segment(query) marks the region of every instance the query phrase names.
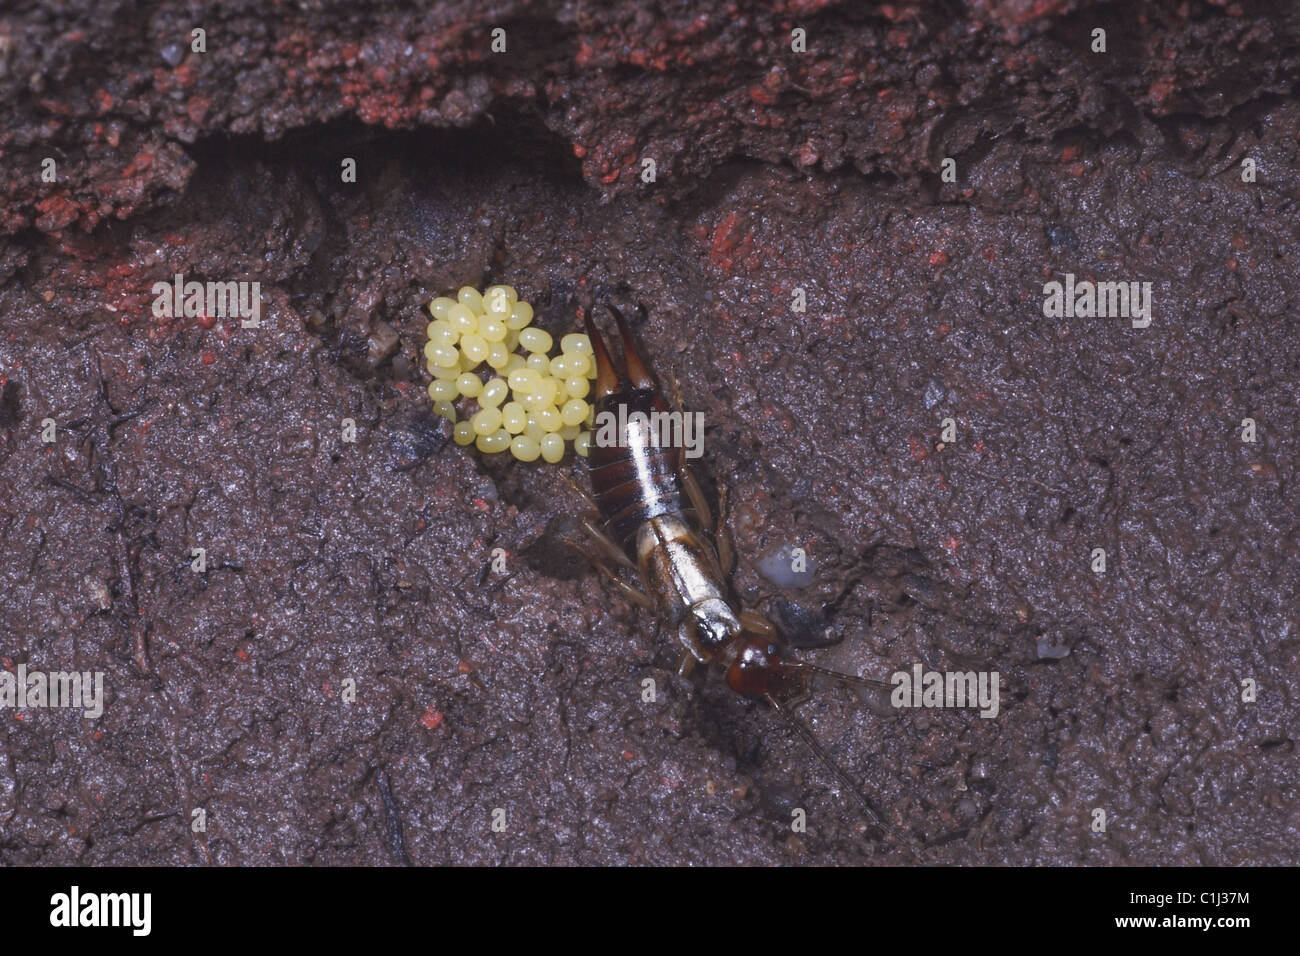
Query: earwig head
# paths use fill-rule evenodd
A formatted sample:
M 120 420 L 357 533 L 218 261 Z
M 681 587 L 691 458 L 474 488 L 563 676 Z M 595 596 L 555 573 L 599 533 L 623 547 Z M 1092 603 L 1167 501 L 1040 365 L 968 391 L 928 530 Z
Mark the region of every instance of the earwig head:
M 623 362 L 621 370 L 615 364 L 603 338 L 595 327 L 589 310 L 585 317 L 587 333 L 592 345 L 597 371 L 593 400 L 605 398 L 628 386 L 640 389 L 657 389 L 656 384 L 637 348 L 631 332 L 620 312 L 613 306 L 605 304 L 605 308 L 615 317 L 623 347 Z
M 786 665 L 783 650 L 778 642 L 767 636 L 751 634 L 745 637 L 737 655 L 727 670 L 726 678 L 730 689 L 750 699 L 765 700 L 786 696 L 792 688 L 793 676 Z

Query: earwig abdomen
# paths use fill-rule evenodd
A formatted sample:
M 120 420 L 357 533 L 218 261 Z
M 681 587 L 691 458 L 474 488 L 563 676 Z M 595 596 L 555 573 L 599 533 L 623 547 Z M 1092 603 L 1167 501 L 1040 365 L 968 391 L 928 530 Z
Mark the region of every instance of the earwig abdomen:
M 621 405 L 629 422 L 624 446 L 593 443 L 589 451 L 590 477 L 595 499 L 611 537 L 634 562 L 639 559 L 634 539 L 645 522 L 663 515 L 694 515 L 679 478 L 683 455 L 680 448 L 657 447 L 649 433 L 648 415 L 668 410 L 662 398 L 656 390 L 625 388 L 597 401 L 594 406 L 597 417 L 607 412 L 618 418 Z M 641 424 L 642 416 L 632 417 L 639 411 L 647 423 Z
M 685 462 L 682 448 L 661 445 L 653 422 L 669 409 L 617 311 L 613 310 L 623 338 L 623 368 L 616 369 L 601 337 L 588 322 L 598 374 L 594 399 L 596 430 L 589 454 L 591 486 L 606 532 L 638 569 L 646 592 L 653 599 L 664 622 L 677 629 L 679 640 L 694 659 L 707 663 L 732 643 L 742 630 L 713 539 L 704 528 L 685 485 Z M 609 416 L 627 424 L 615 442 L 602 439 L 601 423 Z

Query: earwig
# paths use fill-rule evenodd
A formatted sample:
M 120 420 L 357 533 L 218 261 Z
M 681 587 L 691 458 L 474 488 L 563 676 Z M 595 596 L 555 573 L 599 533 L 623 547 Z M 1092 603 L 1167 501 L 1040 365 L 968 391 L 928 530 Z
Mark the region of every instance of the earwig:
M 769 620 L 753 610 L 742 610 L 729 581 L 731 550 L 723 520 L 715 526 L 704 495 L 689 470 L 681 447 L 662 447 L 647 420 L 652 413 L 670 410 L 620 311 L 607 305 L 617 324 L 622 344 L 622 364 L 617 366 L 589 311 L 584 317 L 598 372 L 592 398 L 598 426 L 603 413 L 615 413 L 624 405 L 628 424 L 624 443 L 612 445 L 593 440 L 589 452 L 589 476 L 600 523 L 586 526 L 606 558 L 636 573 L 643 590 L 635 588 L 598 563 L 612 581 L 639 605 L 654 610 L 684 648 L 680 672 L 684 674 L 697 664 L 721 667 L 731 690 L 749 699 L 763 702 L 793 728 L 842 785 L 857 797 L 874 823 L 892 837 L 899 838 L 878 809 L 805 724 L 793 715 L 794 703 L 810 674 L 853 685 L 879 688 L 887 685 L 791 659 Z

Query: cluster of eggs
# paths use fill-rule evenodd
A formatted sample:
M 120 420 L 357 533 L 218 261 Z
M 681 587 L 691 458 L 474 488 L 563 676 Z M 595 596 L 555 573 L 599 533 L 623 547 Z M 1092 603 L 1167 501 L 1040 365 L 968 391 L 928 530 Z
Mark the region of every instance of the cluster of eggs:
M 497 285 L 480 292 L 469 285 L 460 289 L 455 299 L 439 296 L 428 305 L 431 315 L 424 352 L 433 380 L 427 389 L 436 412 L 454 422 L 453 438 L 458 445 L 474 445 L 483 453 L 511 452 L 518 460 L 560 462 L 570 441 L 578 455 L 588 455 L 594 411 L 587 399 L 596 371 L 590 341 L 584 333 L 562 336 L 559 355 L 550 356 L 554 340 L 545 330 L 530 327 L 534 309 L 509 286 Z M 476 401 L 478 409 L 459 422 L 455 402 L 462 397 Z M 482 376 L 483 365 L 491 373 L 485 382 Z

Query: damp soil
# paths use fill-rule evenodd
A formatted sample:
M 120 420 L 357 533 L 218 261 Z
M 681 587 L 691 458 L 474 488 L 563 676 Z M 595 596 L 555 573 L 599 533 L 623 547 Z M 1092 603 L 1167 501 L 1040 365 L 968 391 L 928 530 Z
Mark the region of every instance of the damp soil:
M 310 5 L 266 23 L 238 5 L 206 8 L 208 53 L 188 52 L 193 15 L 168 6 L 144 19 L 109 4 L 49 4 L 0 16 L 5 172 L 0 269 L 0 665 L 105 672 L 104 711 L 0 710 L 0 863 L 13 864 L 1200 864 L 1297 863 L 1297 422 L 1300 418 L 1298 24 L 1287 6 L 1062 3 L 923 6 L 791 3 L 770 11 L 506 4 L 498 16 L 454 2 L 422 15 L 395 5 Z M 888 841 L 778 717 L 707 679 L 679 679 L 674 638 L 577 559 L 565 543 L 582 508 L 583 468 L 489 460 L 456 446 L 429 406 L 420 356 L 429 298 L 464 284 L 512 283 L 558 335 L 595 301 L 648 310 L 637 331 L 656 368 L 706 420 L 704 484 L 728 489 L 741 598 L 778 619 L 809 661 L 880 679 L 910 668 L 999 672 L 1000 710 L 895 710 L 877 695 L 819 685 L 799 713 L 902 836 Z M 1065 277 L 1152 283 L 1152 321 L 1044 317 L 1043 285 Z M 219 317 L 156 318 L 154 282 L 185 279 L 261 282 L 261 327 Z M 812 582 L 780 590 L 757 573 L 761 559 L 794 545 L 810 556 Z M 504 63 L 485 51 L 498 21 L 522 42 Z M 1114 37 L 1104 62 L 1087 50 L 1095 24 Z M 807 60 L 789 54 L 789 28 L 808 25 Z M 62 169 L 55 184 L 31 174 L 48 150 Z

